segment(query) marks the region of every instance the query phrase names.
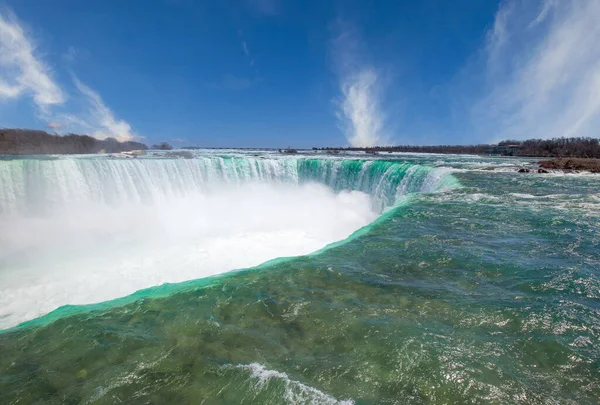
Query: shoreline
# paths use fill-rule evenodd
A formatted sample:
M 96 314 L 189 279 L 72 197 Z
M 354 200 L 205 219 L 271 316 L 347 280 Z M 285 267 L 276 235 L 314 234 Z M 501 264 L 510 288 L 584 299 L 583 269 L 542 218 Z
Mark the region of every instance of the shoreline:
M 558 170 L 566 173 L 573 172 L 581 172 L 600 173 L 600 159 L 592 158 L 571 158 L 565 157 L 563 158 L 554 158 L 547 160 L 537 162 L 540 169 Z

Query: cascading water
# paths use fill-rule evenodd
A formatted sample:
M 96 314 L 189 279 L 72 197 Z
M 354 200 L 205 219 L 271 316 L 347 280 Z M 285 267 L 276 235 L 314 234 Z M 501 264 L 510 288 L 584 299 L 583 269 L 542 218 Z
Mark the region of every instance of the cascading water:
M 391 207 L 400 196 L 411 193 L 439 191 L 455 185 L 455 180 L 446 169 L 382 160 L 325 159 L 202 156 L 194 159 L 168 159 L 160 158 L 114 159 L 103 157 L 79 157 L 56 159 L 20 159 L 0 161 L 0 264 L 0 329 L 40 316 L 62 305 L 95 303 L 121 297 L 151 286 L 206 277 L 231 270 L 254 266 L 272 258 L 307 254 L 346 237 L 371 222 L 387 207 Z
M 434 168 L 427 166 L 395 161 L 377 160 L 361 160 L 339 159 L 324 160 L 320 159 L 303 159 L 297 161 L 299 181 L 314 181 L 327 185 L 336 191 L 345 190 L 357 190 L 368 194 L 372 197 L 374 208 L 379 211 L 392 206 L 399 197 L 412 193 L 427 193 L 439 191 L 453 187 L 457 184 L 455 179 L 446 168 Z
M 446 169 L 384 160 L 316 159 L 281 159 L 221 157 L 207 157 L 195 159 L 108 159 L 82 158 L 47 160 L 26 159 L 0 162 L 0 213 L 21 213 L 38 214 L 70 205 L 91 204 L 106 204 L 112 206 L 130 203 L 140 203 L 149 204 L 211 191 L 225 184 L 235 185 L 244 183 L 257 182 L 300 184 L 315 182 L 328 186 L 335 191 L 355 190 L 367 193 L 375 199 L 379 210 L 392 205 L 399 196 L 416 192 L 432 192 L 452 186 L 453 179 Z

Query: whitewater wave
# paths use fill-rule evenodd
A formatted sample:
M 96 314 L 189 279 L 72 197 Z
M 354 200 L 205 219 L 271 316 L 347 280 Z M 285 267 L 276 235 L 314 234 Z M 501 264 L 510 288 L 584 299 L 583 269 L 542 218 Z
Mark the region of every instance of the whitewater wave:
M 270 390 L 273 399 L 273 403 L 281 403 L 281 398 L 288 404 L 341 405 L 353 405 L 355 401 L 349 400 L 339 400 L 317 389 L 297 381 L 290 379 L 286 373 L 268 369 L 264 365 L 257 363 L 253 363 L 248 365 L 224 366 L 226 368 L 233 368 L 250 372 L 250 377 L 248 381 L 252 387 L 251 391 L 255 394 L 264 390 Z

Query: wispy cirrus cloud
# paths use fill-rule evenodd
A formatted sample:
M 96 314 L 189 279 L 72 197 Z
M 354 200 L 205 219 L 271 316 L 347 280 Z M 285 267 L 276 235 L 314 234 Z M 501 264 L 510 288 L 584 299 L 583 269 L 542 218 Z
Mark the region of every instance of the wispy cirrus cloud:
M 250 67 L 254 66 L 255 62 L 256 62 L 257 56 L 253 55 L 250 51 L 247 40 L 246 39 L 244 33 L 240 28 L 238 31 L 238 35 L 241 41 L 241 48 L 244 54 L 248 60 L 249 61 L 249 65 Z
M 471 117 L 476 131 L 496 140 L 505 139 L 548 138 L 566 136 L 597 136 L 600 125 L 600 23 L 600 2 L 593 0 L 546 0 L 533 3 L 522 0 L 507 0 L 501 4 L 492 27 L 487 34 L 485 45 L 482 50 L 485 76 L 485 90 L 471 108 Z
M 113 137 L 120 141 L 128 141 L 138 137 L 134 134 L 130 125 L 126 121 L 116 118 L 112 110 L 108 108 L 98 93 L 80 81 L 77 77 L 72 77 L 76 87 L 83 96 L 88 105 L 87 112 L 83 118 L 79 118 L 78 122 L 89 128 L 93 131 L 91 135 L 99 139 L 104 139 L 108 137 Z
M 383 93 L 381 74 L 373 65 L 364 62 L 367 58 L 356 27 L 346 22 L 337 21 L 331 26 L 334 34 L 331 43 L 331 50 L 335 72 L 339 80 L 340 96 L 335 99 L 339 124 L 351 146 L 368 147 L 381 144 L 387 140 L 385 129 L 386 118 L 381 105 Z
M 31 98 L 40 111 L 45 115 L 51 106 L 63 104 L 67 98 L 65 94 L 52 78 L 51 70 L 36 54 L 36 49 L 34 44 L 27 36 L 21 25 L 12 12 L 6 10 L 0 11 L 0 99 L 8 100 L 26 96 Z
M 51 69 L 42 59 L 32 39 L 28 36 L 19 20 L 9 9 L 0 10 L 0 100 L 10 101 L 28 97 L 32 99 L 37 109 L 36 115 L 46 123 L 47 127 L 57 131 L 82 131 L 98 138 L 114 137 L 122 141 L 130 140 L 136 137 L 128 123 L 115 117 L 113 112 L 106 105 L 98 93 L 73 76 L 73 82 L 88 107 L 84 113 L 65 112 L 57 112 L 57 110 L 78 111 L 78 106 L 69 105 L 67 94 L 53 78 Z M 67 59 L 72 61 L 76 57 L 74 48 L 68 48 Z
M 67 47 L 67 51 L 62 54 L 62 58 L 66 63 L 72 64 L 80 60 L 86 59 L 90 56 L 88 50 L 71 46 Z

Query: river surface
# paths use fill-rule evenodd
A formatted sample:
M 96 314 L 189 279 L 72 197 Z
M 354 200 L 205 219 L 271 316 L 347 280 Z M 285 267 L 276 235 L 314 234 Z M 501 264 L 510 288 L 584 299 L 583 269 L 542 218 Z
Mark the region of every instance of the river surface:
M 47 156 L 0 158 L 0 404 L 595 404 L 600 402 L 600 175 L 516 173 L 517 167 L 534 166 L 534 160 L 453 155 L 386 154 L 375 156 L 356 154 L 335 156 L 309 153 L 286 156 L 267 151 L 199 150 L 188 160 L 156 153 L 133 159 L 98 156 Z

